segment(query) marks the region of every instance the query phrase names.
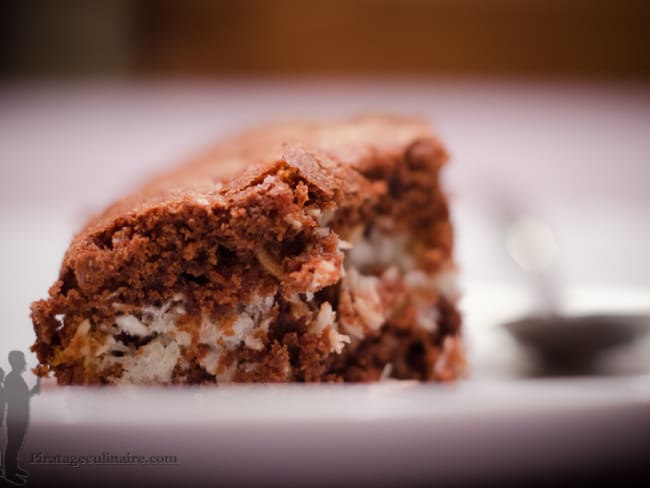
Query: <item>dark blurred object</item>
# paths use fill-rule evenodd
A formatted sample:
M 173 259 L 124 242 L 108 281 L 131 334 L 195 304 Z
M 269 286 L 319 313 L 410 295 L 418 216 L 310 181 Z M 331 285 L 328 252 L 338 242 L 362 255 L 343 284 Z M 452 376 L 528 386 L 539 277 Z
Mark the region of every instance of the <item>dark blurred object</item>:
M 647 79 L 650 75 L 650 3 L 646 0 L 575 0 L 555 3 L 544 0 L 340 0 L 318 1 L 286 0 L 243 0 L 239 1 L 181 0 L 100 1 L 62 0 L 55 2 L 15 1 L 3 2 L 3 71 L 13 77 L 89 75 L 173 75 L 216 76 L 246 74 L 352 74 L 495 75 L 551 76 Z
M 505 324 L 505 328 L 519 343 L 527 348 L 536 356 L 536 368 L 532 373 L 537 376 L 562 376 L 608 374 L 607 370 L 603 371 L 599 362 L 607 351 L 620 347 L 629 346 L 632 342 L 650 331 L 650 315 L 629 315 L 619 314 L 615 315 L 552 316 L 529 317 Z
M 0 72 L 14 78 L 63 77 L 79 75 L 118 76 L 133 72 L 136 67 L 134 54 L 138 42 L 135 36 L 135 5 L 127 0 L 98 1 L 84 0 L 60 0 L 49 2 L 34 0 L 4 0 L 0 5 L 0 28 L 2 39 L 0 46 Z

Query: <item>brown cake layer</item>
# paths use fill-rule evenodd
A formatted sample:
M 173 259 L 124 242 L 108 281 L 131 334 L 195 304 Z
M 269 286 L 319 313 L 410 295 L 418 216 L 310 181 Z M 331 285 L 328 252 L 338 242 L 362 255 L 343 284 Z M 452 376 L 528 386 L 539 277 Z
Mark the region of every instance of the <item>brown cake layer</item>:
M 50 289 L 49 298 L 32 304 L 32 317 L 37 338 L 33 348 L 39 358 L 41 374 L 53 371 L 61 384 L 130 383 L 223 383 L 235 381 L 370 381 L 387 377 L 450 381 L 462 373 L 464 364 L 459 339 L 460 318 L 456 310 L 455 270 L 452 259 L 452 231 L 446 199 L 439 185 L 439 171 L 448 156 L 424 122 L 386 117 L 369 117 L 331 124 L 287 124 L 264 128 L 244 135 L 158 178 L 108 208 L 75 236 L 64 258 L 59 278 Z

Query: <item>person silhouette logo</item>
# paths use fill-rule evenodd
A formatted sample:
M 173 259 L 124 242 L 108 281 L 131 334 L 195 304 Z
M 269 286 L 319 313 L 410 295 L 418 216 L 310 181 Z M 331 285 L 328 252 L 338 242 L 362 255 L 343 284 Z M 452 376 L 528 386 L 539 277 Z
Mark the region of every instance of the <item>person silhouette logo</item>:
M 6 435 L 7 439 L 4 457 L 4 480 L 16 485 L 24 485 L 30 474 L 18 464 L 18 456 L 24 440 L 29 420 L 30 398 L 40 392 L 40 377 L 38 377 L 36 385 L 30 390 L 22 376 L 26 368 L 25 354 L 21 351 L 15 350 L 9 353 L 8 358 L 11 370 L 6 376 L 4 384 L 0 386 L 0 412 L 6 409 Z

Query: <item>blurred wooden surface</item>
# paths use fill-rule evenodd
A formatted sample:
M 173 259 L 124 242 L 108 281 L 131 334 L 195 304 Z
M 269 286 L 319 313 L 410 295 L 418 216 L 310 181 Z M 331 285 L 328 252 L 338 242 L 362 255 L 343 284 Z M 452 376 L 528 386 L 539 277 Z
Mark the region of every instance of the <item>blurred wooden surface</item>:
M 48 74 L 168 75 L 213 76 L 248 74 L 297 75 L 312 74 L 378 74 L 558 76 L 612 78 L 650 78 L 650 2 L 646 0 L 344 0 L 315 1 L 295 0 L 153 0 L 98 2 L 63 0 L 50 4 L 25 0 L 7 2 L 5 20 L 5 72 L 14 76 Z

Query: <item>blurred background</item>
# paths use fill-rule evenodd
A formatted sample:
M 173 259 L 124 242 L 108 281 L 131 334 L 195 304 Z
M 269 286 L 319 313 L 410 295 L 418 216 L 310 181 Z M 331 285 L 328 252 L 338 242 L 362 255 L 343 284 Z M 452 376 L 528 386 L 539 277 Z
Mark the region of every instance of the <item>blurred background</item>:
M 84 76 L 107 77 L 218 77 L 238 75 L 418 75 L 564 77 L 647 80 L 650 75 L 650 3 L 644 0 L 575 0 L 550 2 L 546 0 L 338 0 L 323 1 L 279 0 L 121 0 L 105 1 L 59 0 L 51 3 L 32 0 L 5 0 L 2 4 L 2 74 L 10 79 L 61 78 Z

